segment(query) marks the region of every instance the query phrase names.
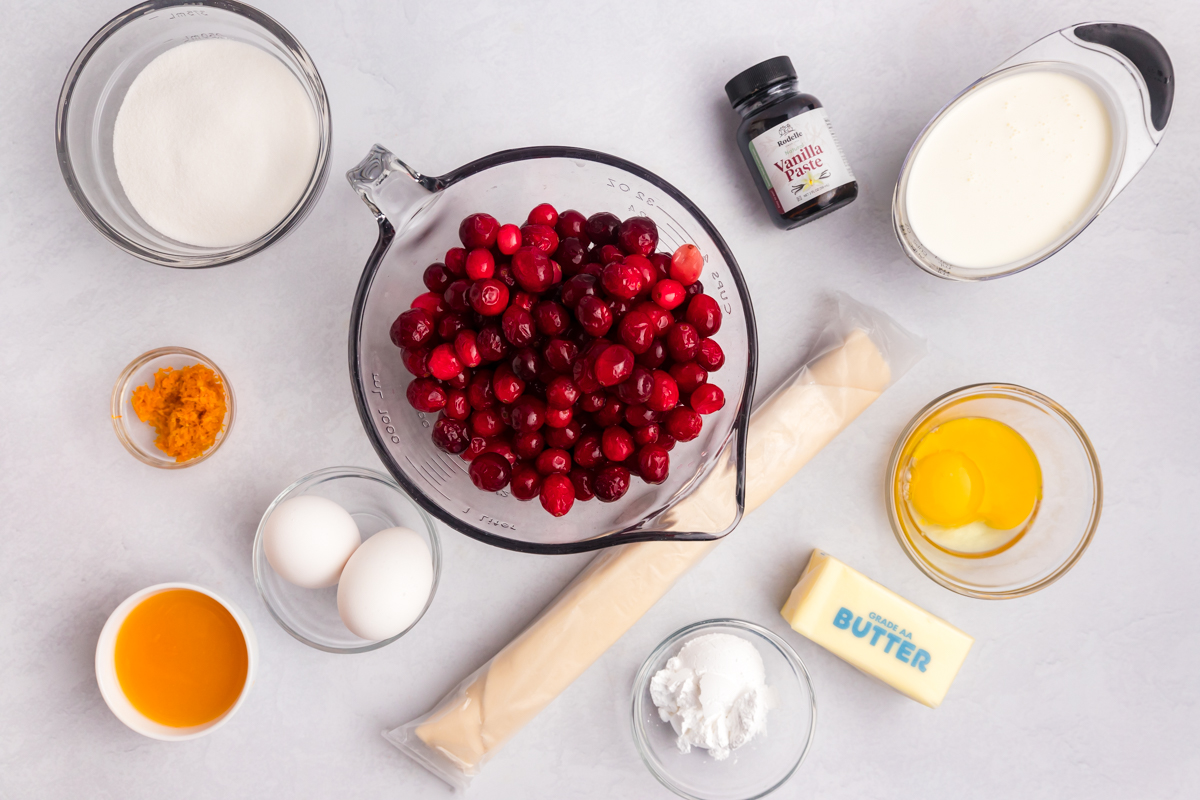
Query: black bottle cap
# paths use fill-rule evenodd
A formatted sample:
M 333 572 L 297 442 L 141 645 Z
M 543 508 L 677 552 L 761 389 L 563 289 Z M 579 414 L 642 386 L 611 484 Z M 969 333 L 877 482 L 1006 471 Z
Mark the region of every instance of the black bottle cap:
M 789 56 L 778 56 L 762 62 L 738 74 L 725 85 L 725 90 L 729 100 L 733 106 L 737 106 L 752 94 L 771 85 L 787 80 L 795 80 L 797 76 Z

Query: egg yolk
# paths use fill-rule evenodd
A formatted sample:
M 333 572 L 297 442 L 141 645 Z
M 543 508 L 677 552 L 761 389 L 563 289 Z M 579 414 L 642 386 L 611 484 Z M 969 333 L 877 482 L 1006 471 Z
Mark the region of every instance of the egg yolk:
M 915 448 L 908 486 L 908 497 L 917 513 L 931 524 L 954 529 L 978 520 L 998 530 L 1011 530 L 1028 519 L 1041 495 L 1041 472 L 1036 456 L 1026 441 L 1011 427 L 992 419 L 968 417 L 949 421 L 928 432 Z
M 243 690 L 248 673 L 248 654 L 244 636 L 238 623 L 226 608 L 210 596 L 189 589 L 171 589 L 152 595 L 137 605 L 127 616 L 118 632 L 115 647 L 116 672 L 122 690 L 133 706 L 151 720 L 170 727 L 189 727 L 207 723 L 218 718 L 234 705 Z

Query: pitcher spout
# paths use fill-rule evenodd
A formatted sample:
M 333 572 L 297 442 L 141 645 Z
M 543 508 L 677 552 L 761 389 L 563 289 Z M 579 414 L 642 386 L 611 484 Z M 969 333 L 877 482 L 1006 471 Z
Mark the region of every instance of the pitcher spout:
M 423 175 L 406 164 L 385 147 L 376 143 L 360 163 L 346 173 L 347 180 L 360 196 L 381 224 L 390 224 L 397 233 L 403 233 L 436 198 L 439 191 L 444 188 L 440 179 Z

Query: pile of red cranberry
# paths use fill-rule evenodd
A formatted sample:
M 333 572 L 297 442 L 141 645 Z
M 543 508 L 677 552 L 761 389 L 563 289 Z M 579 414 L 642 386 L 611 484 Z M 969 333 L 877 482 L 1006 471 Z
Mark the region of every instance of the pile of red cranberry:
M 718 411 L 726 401 L 720 388 L 706 381 L 724 362 L 724 352 L 712 337 L 721 326 L 722 310 L 698 280 L 705 261 L 695 245 L 685 244 L 672 255 L 655 252 L 659 236 L 654 222 L 642 216 L 625 220 L 605 211 L 591 216 L 542 204 L 533 209 L 524 225 L 502 224 L 483 212 L 465 217 L 458 230 L 463 247 L 454 247 L 423 273 L 427 289 L 394 322 L 389 333 L 413 379 L 406 398 L 417 411 L 439 414 L 431 435 L 437 447 L 470 461 L 469 476 L 481 491 L 509 490 L 521 501 L 538 497 L 548 513 L 562 517 L 577 500 L 615 501 L 627 492 L 633 474 L 654 485 L 667 479 L 670 453 L 676 442 L 694 440 L 702 430 L 702 415 Z

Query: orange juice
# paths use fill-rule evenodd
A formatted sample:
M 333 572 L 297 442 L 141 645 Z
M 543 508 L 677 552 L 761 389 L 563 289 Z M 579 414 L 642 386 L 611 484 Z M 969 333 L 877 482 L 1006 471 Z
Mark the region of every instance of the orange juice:
M 170 589 L 150 596 L 133 608 L 118 630 L 115 647 L 116 674 L 122 690 L 132 705 L 146 717 L 160 724 L 173 727 L 188 727 L 205 724 L 222 716 L 235 704 L 245 685 L 248 669 L 248 650 L 242 630 L 230 612 L 220 603 L 208 595 L 188 589 Z

